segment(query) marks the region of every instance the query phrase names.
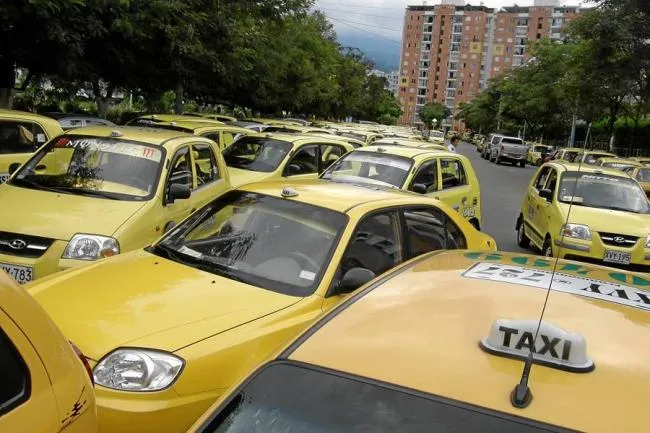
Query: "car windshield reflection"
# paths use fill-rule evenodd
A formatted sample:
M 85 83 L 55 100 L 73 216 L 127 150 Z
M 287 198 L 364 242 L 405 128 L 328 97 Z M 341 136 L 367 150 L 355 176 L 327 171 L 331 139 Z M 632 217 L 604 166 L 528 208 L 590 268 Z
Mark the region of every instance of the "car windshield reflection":
M 370 183 L 379 183 L 399 188 L 403 186 L 413 163 L 412 159 L 400 156 L 376 152 L 351 152 L 338 160 L 330 166 L 322 176 L 322 178 L 336 181 Z
M 237 168 L 261 172 L 272 172 L 276 170 L 293 147 L 291 143 L 284 141 L 272 139 L 256 137 L 243 137 L 224 150 L 223 155 L 227 166 Z

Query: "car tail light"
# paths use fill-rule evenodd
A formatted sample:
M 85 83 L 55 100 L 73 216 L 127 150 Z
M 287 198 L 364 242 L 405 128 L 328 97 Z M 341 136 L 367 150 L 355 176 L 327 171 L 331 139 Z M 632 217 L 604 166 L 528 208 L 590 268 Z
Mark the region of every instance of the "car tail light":
M 89 363 L 86 358 L 83 354 L 81 350 L 72 342 L 70 341 L 69 343 L 80 360 L 90 378 L 94 386 L 94 378 L 92 369 Z

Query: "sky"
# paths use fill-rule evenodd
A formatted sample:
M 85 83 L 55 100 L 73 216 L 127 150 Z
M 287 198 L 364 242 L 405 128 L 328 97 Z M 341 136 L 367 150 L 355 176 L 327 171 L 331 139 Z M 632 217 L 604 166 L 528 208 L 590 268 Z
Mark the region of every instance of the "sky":
M 342 36 L 361 33 L 367 36 L 377 35 L 378 39 L 382 39 L 387 43 L 400 40 L 401 36 L 404 11 L 407 5 L 432 5 L 440 3 L 440 0 L 419 1 L 415 0 L 316 0 L 316 9 L 324 11 L 334 25 L 338 35 Z M 488 7 L 494 7 L 511 6 L 515 3 L 520 6 L 530 6 L 534 0 L 482 0 L 470 0 L 465 2 L 478 6 L 482 3 Z M 578 4 L 579 0 L 561 2 L 567 4 Z

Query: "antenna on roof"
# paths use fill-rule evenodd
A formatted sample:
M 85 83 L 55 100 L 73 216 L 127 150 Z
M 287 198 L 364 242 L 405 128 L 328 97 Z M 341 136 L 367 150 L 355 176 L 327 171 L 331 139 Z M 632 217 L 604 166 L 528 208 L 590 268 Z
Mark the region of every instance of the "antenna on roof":
M 563 247 L 573 205 L 578 184 L 579 177 L 576 177 L 571 194 L 566 219 L 561 231 L 561 236 L 558 245 L 557 257 L 555 259 L 549 284 L 546 293 L 544 302 L 536 328 L 532 343 L 529 349 L 529 353 L 525 361 L 521 377 L 519 383 L 515 386 L 510 395 L 511 403 L 514 407 L 521 409 L 526 408 L 531 402 L 533 398 L 532 392 L 528 384 L 532 366 L 534 362 L 535 348 L 539 335 L 549 298 L 553 285 L 556 272 Z M 578 162 L 577 172 L 579 173 L 584 159 L 584 153 L 586 150 L 586 140 L 583 145 L 583 151 Z M 561 187 L 561 173 L 558 173 L 555 182 L 553 193 Z M 547 249 L 543 251 L 546 257 L 552 257 L 552 244 L 550 244 Z M 548 182 L 549 176 L 544 182 Z M 522 226 L 525 221 L 521 221 Z

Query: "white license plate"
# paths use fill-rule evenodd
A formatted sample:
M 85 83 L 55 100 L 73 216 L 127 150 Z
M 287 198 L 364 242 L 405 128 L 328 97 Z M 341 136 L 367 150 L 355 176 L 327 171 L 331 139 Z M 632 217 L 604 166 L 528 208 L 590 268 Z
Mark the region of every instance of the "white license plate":
M 33 267 L 20 266 L 2 263 L 0 263 L 0 268 L 20 284 L 23 284 L 32 281 L 33 277 Z
M 604 260 L 606 262 L 618 264 L 629 265 L 631 258 L 631 254 L 626 252 L 612 251 L 605 251 Z
M 0 173 L 0 184 L 4 183 L 5 181 L 9 179 L 10 175 L 11 174 L 5 173 Z

